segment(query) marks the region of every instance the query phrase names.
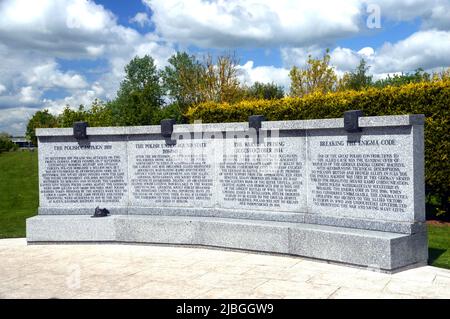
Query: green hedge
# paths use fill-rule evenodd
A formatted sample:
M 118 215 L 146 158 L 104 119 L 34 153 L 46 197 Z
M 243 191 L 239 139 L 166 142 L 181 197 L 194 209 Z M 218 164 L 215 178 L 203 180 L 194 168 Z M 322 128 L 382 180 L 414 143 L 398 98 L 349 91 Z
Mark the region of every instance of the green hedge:
M 302 98 L 286 98 L 274 100 L 263 100 L 243 101 L 235 104 L 206 102 L 188 109 L 186 116 L 191 123 L 195 120 L 201 119 L 205 123 L 247 121 L 250 115 L 260 114 L 265 115 L 268 120 L 286 120 L 332 118 L 342 117 L 344 111 L 358 109 L 362 110 L 366 116 L 410 114 L 422 114 L 426 115 L 425 132 L 425 153 L 427 201 L 430 213 L 439 215 L 449 211 L 450 191 L 450 80 L 440 81 L 408 84 L 400 87 L 388 87 L 381 89 L 372 88 L 364 91 L 347 91 L 324 94 L 311 94 Z

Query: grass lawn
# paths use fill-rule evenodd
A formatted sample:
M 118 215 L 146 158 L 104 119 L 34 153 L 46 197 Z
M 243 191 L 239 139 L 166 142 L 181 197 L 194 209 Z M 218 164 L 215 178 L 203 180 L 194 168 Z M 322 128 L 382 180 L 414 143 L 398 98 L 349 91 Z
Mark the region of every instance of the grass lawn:
M 19 151 L 18 152 L 4 153 L 0 154 L 0 238 L 25 237 L 25 219 L 36 214 L 38 205 L 38 177 L 37 152 Z M 429 263 L 434 266 L 450 269 L 450 226 L 428 225 L 429 237 Z
M 0 238 L 25 237 L 25 219 L 37 214 L 38 200 L 38 175 L 37 152 L 21 151 L 15 152 L 0 153 Z
M 429 254 L 429 264 L 438 267 L 446 268 L 450 269 L 450 226 L 446 226 L 428 225 Z

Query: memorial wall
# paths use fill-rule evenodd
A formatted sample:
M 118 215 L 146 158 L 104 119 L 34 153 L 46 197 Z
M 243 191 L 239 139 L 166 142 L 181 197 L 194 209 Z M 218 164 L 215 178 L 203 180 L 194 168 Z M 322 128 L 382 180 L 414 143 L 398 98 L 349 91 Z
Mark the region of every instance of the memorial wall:
M 94 207 L 101 206 L 108 209 L 123 208 L 132 213 L 133 207 L 147 208 L 162 207 L 183 207 L 256 210 L 305 213 L 387 220 L 414 221 L 414 136 L 412 126 L 366 127 L 362 133 L 348 133 L 343 129 L 295 129 L 275 131 L 274 122 L 269 122 L 272 126 L 271 130 L 261 129 L 261 141 L 256 141 L 256 130 L 232 127 L 228 131 L 226 123 L 220 126 L 224 131 L 213 131 L 202 132 L 203 125 L 193 125 L 184 132 L 174 133 L 173 138 L 184 137 L 171 145 L 156 133 L 126 134 L 126 128 L 116 128 L 117 135 L 91 135 L 88 139 L 79 141 L 71 136 L 71 129 L 59 129 L 67 135 L 54 137 L 42 135 L 39 139 L 40 208 L 76 208 L 78 212 L 91 214 Z M 92 128 L 89 132 L 95 132 L 101 128 Z
M 356 117 L 355 129 L 349 130 L 344 119 L 267 122 L 263 121 L 254 126 L 244 123 L 169 125 L 169 136 L 161 126 L 104 128 L 87 128 L 85 138 L 76 138 L 73 129 L 38 129 L 39 147 L 39 185 L 40 195 L 39 216 L 91 216 L 96 207 L 107 209 L 112 217 L 117 216 L 153 217 L 182 216 L 194 218 L 220 218 L 232 221 L 258 221 L 331 226 L 408 235 L 424 233 L 423 116 L 417 115 L 379 117 Z

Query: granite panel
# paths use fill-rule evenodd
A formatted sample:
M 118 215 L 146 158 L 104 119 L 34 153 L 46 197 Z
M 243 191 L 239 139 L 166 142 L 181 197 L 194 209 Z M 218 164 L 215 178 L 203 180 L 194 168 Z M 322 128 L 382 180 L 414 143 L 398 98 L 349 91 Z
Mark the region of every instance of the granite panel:
M 116 136 L 99 136 L 91 137 L 87 140 L 79 141 L 72 137 L 66 136 L 39 137 L 38 161 L 39 169 L 39 199 L 41 208 L 58 207 L 79 209 L 83 208 L 94 209 L 98 206 L 109 209 L 118 208 L 126 208 L 128 204 L 128 184 L 127 141 L 126 137 Z
M 280 212 L 306 212 L 306 178 L 305 174 L 306 160 L 306 140 L 304 132 L 297 131 L 293 133 L 267 137 L 260 133 L 259 138 L 259 144 L 250 134 L 249 138 L 242 137 L 231 139 L 226 139 L 224 153 L 216 160 L 217 194 L 218 198 L 217 207 L 230 209 L 251 210 L 262 210 Z
M 307 165 L 308 191 L 308 212 L 321 215 L 393 221 L 415 222 L 414 199 L 414 140 L 411 133 L 411 127 L 392 127 L 388 129 L 379 127 L 363 128 L 362 133 L 348 133 L 343 130 L 332 130 L 308 131 L 308 161 Z

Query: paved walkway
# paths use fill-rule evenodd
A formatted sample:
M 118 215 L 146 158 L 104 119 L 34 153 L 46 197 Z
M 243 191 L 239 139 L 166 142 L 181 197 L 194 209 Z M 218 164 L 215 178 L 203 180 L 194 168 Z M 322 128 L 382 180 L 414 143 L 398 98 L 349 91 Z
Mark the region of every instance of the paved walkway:
M 26 245 L 25 239 L 0 239 L 0 298 L 7 298 L 450 298 L 450 271 L 428 266 L 405 271 L 391 275 L 286 256 L 279 256 L 201 248 L 137 245 Z

